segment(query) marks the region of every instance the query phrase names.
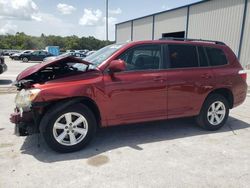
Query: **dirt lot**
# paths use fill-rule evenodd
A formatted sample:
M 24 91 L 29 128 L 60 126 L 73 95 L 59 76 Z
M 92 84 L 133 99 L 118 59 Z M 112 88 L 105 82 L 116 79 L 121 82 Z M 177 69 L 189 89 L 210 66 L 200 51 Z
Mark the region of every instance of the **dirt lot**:
M 79 152 L 68 154 L 58 154 L 49 149 L 40 137 L 40 147 L 38 147 L 38 136 L 24 137 L 17 137 L 13 135 L 14 125 L 9 122 L 9 114 L 13 111 L 15 94 L 1 94 L 0 99 L 0 188 L 13 187 L 96 187 L 197 187 L 223 187 L 227 188 L 232 187 L 249 187 L 250 182 L 250 96 L 248 96 L 244 104 L 237 108 L 231 111 L 229 121 L 220 131 L 214 132 L 205 131 L 197 127 L 192 119 L 174 120 L 137 125 L 123 126 L 99 130 L 96 137 L 87 148 Z

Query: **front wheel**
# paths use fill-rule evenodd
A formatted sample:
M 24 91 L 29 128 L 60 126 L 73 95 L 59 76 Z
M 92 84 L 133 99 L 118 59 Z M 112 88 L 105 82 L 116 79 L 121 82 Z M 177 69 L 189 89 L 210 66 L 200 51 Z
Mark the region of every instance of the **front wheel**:
M 229 106 L 228 102 L 222 95 L 216 94 L 212 94 L 207 98 L 202 107 L 200 114 L 196 118 L 198 125 L 207 130 L 215 131 L 216 130 L 220 129 L 226 122 L 228 118 L 229 112 Z
M 45 114 L 44 118 L 47 118 L 48 123 L 45 127 L 43 134 L 43 136 L 47 144 L 55 151 L 64 153 L 77 151 L 81 149 L 86 145 L 87 145 L 94 135 L 96 128 L 96 120 L 92 112 L 84 105 L 80 104 L 76 104 L 65 109 L 61 110 L 54 109 L 53 111 Z
M 24 62 L 28 62 L 29 61 L 28 58 L 25 57 L 21 60 Z

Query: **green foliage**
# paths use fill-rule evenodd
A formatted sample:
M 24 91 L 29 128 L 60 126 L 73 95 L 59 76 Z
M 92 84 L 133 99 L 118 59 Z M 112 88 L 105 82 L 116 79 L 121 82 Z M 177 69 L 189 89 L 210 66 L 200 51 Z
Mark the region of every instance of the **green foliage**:
M 107 45 L 114 43 L 114 42 L 109 41 L 99 40 L 93 37 L 83 37 L 79 38 L 79 37 L 74 35 L 65 37 L 51 35 L 47 36 L 43 34 L 39 37 L 26 35 L 26 34 L 22 32 L 18 32 L 14 35 L 0 35 L 0 49 L 15 49 L 19 50 L 34 49 L 45 49 L 46 46 L 59 46 L 62 52 L 63 51 L 73 49 L 82 49 L 97 50 Z

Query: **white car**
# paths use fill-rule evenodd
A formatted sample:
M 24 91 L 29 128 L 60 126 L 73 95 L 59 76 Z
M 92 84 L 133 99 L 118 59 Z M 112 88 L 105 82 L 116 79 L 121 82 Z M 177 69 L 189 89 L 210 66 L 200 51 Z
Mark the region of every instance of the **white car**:
M 19 58 L 21 54 L 28 54 L 33 52 L 33 50 L 27 50 L 23 51 L 19 53 L 15 53 L 11 55 L 10 56 L 11 59 L 15 60 L 19 60 Z
M 88 56 L 96 52 L 95 50 L 91 51 L 90 51 L 86 53 L 86 56 Z

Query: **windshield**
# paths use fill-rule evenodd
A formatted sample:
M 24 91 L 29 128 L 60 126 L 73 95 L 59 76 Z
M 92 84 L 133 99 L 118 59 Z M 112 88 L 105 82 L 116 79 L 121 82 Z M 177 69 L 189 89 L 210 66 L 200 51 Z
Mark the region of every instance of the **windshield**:
M 123 44 L 112 44 L 114 45 L 110 45 L 103 48 L 88 56 L 83 60 L 85 60 L 95 65 L 96 66 L 100 65 L 100 64 L 106 60 L 117 51 L 122 47 L 125 45 Z
M 68 62 L 67 65 L 68 67 L 74 70 L 78 71 L 85 72 L 88 66 L 89 65 L 87 65 L 80 63 Z

